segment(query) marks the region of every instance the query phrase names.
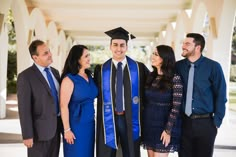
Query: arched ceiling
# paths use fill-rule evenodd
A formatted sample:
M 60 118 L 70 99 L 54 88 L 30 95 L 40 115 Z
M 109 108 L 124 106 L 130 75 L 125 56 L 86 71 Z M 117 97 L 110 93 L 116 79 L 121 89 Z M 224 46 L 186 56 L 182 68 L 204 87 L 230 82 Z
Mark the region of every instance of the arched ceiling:
M 50 22 L 51 20 L 55 21 L 58 29 L 62 29 L 75 40 L 79 43 L 88 44 L 101 44 L 110 39 L 103 33 L 106 31 L 121 26 L 136 36 L 135 40 L 141 44 L 149 43 L 156 40 L 155 39 L 162 30 L 164 30 L 168 23 L 175 21 L 176 18 L 181 10 L 190 8 L 192 0 L 25 0 L 28 7 L 29 11 L 36 7 L 42 11 L 45 17 L 46 21 Z

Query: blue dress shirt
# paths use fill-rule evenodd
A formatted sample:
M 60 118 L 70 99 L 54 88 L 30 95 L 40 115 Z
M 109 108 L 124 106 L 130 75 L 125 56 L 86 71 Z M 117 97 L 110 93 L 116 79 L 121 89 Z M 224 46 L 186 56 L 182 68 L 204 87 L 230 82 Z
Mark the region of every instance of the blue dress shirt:
M 201 56 L 198 60 L 193 63 L 195 67 L 194 78 L 193 91 L 192 110 L 192 114 L 206 114 L 210 113 L 213 114 L 215 126 L 220 127 L 221 124 L 225 114 L 225 103 L 227 102 L 226 93 L 226 84 L 223 72 L 221 67 L 219 63 L 203 56 Z M 187 86 L 188 76 L 190 65 L 191 62 L 188 59 L 184 59 L 179 61 L 176 63 L 176 69 L 179 74 L 180 75 L 183 82 L 184 88 L 182 111 L 184 111 L 185 106 Z

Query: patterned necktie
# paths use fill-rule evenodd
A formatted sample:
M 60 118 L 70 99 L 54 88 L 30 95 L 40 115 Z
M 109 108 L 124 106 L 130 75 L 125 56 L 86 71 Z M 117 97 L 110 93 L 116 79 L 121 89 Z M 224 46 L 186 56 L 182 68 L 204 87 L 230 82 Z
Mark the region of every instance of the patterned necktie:
M 119 62 L 117 66 L 116 77 L 116 111 L 119 112 L 123 112 L 123 75 L 122 62 Z
M 56 111 L 58 115 L 59 113 L 59 106 L 58 93 L 56 89 L 56 87 L 53 80 L 52 76 L 49 70 L 49 68 L 45 68 L 44 71 L 46 72 L 48 81 L 50 86 L 52 96 L 53 96 L 56 108 Z
M 192 101 L 193 97 L 192 99 L 193 89 L 194 73 L 194 64 L 191 64 L 191 66 L 189 70 L 188 81 L 187 88 L 186 101 L 185 112 L 187 116 L 190 116 L 192 113 Z

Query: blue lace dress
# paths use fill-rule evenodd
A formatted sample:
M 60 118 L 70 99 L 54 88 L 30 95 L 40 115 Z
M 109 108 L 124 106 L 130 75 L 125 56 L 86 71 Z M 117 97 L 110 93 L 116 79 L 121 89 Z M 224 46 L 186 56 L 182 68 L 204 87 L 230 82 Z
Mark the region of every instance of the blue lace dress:
M 170 152 L 178 151 L 180 138 L 181 128 L 181 123 L 179 113 L 181 103 L 182 99 L 182 94 L 183 88 L 180 76 L 176 75 L 173 78 L 173 88 L 165 91 L 161 91 L 157 89 L 158 84 L 161 76 L 157 76 L 152 83 L 152 85 L 145 90 L 145 106 L 143 116 L 143 141 L 142 141 L 144 148 L 148 150 L 152 150 L 155 152 L 167 153 Z M 160 139 L 161 135 L 164 130 L 171 135 L 171 140 L 169 146 L 165 147 Z
M 64 157 L 94 157 L 94 152 L 95 130 L 95 119 L 94 100 L 97 96 L 98 95 L 98 91 L 96 86 L 92 78 L 90 76 L 88 82 L 82 77 L 80 75 L 76 75 L 68 74 L 67 76 L 72 80 L 74 84 L 74 88 L 69 104 L 69 120 L 71 129 L 73 132 L 76 138 L 74 141 L 74 144 L 68 144 L 65 140 L 65 138 L 63 142 L 64 144 Z

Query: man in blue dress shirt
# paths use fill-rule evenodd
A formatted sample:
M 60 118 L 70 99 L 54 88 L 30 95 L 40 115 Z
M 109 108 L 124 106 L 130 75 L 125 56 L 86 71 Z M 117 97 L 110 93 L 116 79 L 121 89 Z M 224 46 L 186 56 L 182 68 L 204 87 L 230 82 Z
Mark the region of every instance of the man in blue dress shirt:
M 226 84 L 222 69 L 219 63 L 203 56 L 202 53 L 205 45 L 205 41 L 203 36 L 199 34 L 194 33 L 187 34 L 182 46 L 182 55 L 186 59 L 181 60 L 176 63 L 176 67 L 179 74 L 181 75 L 184 86 L 184 93 L 182 109 L 183 113 L 182 134 L 181 141 L 181 145 L 179 153 L 179 157 L 212 157 L 213 155 L 214 144 L 217 133 L 217 128 L 219 128 L 221 124 L 225 114 L 226 92 Z M 189 71 L 193 71 L 192 72 L 191 76 Z M 191 82 L 192 77 L 193 79 Z

